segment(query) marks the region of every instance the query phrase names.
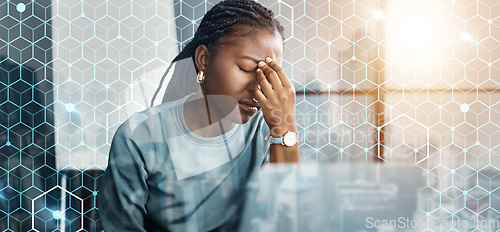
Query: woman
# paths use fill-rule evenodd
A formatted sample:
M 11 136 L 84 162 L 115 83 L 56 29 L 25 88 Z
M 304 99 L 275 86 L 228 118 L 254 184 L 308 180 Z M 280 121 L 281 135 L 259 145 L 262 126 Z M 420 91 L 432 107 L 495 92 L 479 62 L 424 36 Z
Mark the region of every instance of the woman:
M 222 1 L 206 13 L 193 39 L 172 62 L 192 59 L 198 73 L 196 77 L 186 77 L 199 84 L 199 91 L 174 101 L 164 103 L 132 116 L 118 128 L 112 142 L 108 167 L 101 181 L 99 204 L 102 223 L 106 231 L 236 231 L 244 195 L 245 185 L 251 173 L 264 162 L 267 153 L 271 162 L 299 162 L 299 157 L 295 119 L 295 94 L 292 84 L 280 66 L 283 50 L 283 27 L 275 20 L 272 12 L 256 2 L 249 0 Z

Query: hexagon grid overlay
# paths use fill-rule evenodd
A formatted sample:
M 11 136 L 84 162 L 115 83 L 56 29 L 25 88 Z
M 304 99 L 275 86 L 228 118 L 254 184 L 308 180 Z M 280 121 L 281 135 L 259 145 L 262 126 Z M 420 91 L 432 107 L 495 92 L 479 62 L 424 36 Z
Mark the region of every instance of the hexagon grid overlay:
M 282 66 L 294 84 L 297 96 L 296 116 L 300 137 L 301 161 L 354 164 L 369 163 L 411 164 L 422 170 L 426 177 L 426 186 L 419 191 L 418 211 L 414 217 L 424 220 L 500 221 L 500 215 L 500 28 L 500 2 L 493 0 L 310 0 L 260 0 L 262 4 L 273 10 L 285 29 L 284 53 Z M 100 178 L 107 165 L 107 157 L 114 132 L 130 115 L 145 108 L 168 64 L 192 37 L 203 16 L 219 0 L 146 0 L 136 1 L 8 0 L 0 4 L 0 231 L 101 231 L 96 203 Z M 491 231 L 499 229 L 492 223 L 473 231 Z M 437 231 L 444 229 L 427 225 L 417 230 Z
M 32 229 L 35 231 L 46 231 L 50 228 L 55 227 L 60 230 L 79 231 L 83 230 L 83 199 L 82 199 L 60 186 L 56 186 L 32 200 Z

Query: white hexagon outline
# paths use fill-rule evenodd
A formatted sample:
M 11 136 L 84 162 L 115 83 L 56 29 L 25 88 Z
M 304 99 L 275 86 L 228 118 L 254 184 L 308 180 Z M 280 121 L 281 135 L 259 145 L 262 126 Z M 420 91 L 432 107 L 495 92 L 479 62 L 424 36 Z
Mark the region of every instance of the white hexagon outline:
M 377 157 L 382 160 L 387 161 L 382 157 L 380 155 L 380 150 L 381 144 L 380 137 L 381 129 L 394 121 L 404 116 L 417 124 L 425 128 L 426 128 L 426 137 L 427 135 L 426 142 L 426 147 L 427 153 L 424 158 L 414 164 L 415 165 L 417 165 L 423 161 L 427 160 L 429 158 L 430 146 L 429 148 L 430 141 L 429 134 L 430 136 L 430 131 L 429 127 L 428 127 L 412 118 L 405 114 L 401 114 L 382 125 L 377 128 Z
M 79 200 L 81 203 L 81 209 L 83 210 L 84 208 L 83 201 L 84 200 L 67 190 L 58 185 L 56 185 L 56 186 L 36 197 L 32 200 L 32 228 L 34 231 L 41 232 L 34 227 L 35 214 L 34 209 L 35 209 L 35 205 L 34 205 L 36 200 L 41 197 L 48 193 L 57 188 L 59 188 L 65 192 L 70 194 L 72 196 Z M 83 211 L 79 213 L 81 213 L 81 228 L 75 231 L 82 231 L 83 229 L 83 223 L 84 215 Z

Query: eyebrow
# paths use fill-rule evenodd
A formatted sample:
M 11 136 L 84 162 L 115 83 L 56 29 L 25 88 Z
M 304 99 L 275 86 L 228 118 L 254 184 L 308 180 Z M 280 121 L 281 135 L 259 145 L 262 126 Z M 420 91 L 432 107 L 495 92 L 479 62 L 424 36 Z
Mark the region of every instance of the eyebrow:
M 252 57 L 248 56 L 244 56 L 239 58 L 246 59 L 252 61 L 257 64 L 260 62 L 260 61 Z

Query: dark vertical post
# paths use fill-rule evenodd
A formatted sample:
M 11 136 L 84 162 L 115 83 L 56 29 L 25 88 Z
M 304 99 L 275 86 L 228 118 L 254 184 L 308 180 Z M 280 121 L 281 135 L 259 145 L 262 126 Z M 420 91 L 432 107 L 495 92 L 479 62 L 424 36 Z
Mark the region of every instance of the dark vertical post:
M 55 169 L 53 99 L 52 72 L 51 64 L 52 56 L 51 26 L 50 22 L 51 14 L 51 0 L 27 1 L 7 1 L 0 2 L 0 172 L 0 230 L 27 231 L 31 230 L 31 200 L 57 184 L 57 173 Z

